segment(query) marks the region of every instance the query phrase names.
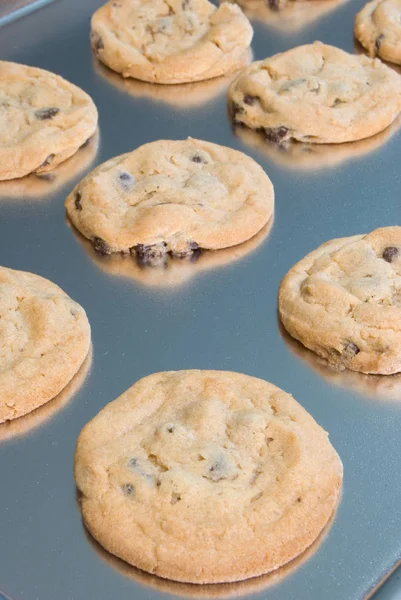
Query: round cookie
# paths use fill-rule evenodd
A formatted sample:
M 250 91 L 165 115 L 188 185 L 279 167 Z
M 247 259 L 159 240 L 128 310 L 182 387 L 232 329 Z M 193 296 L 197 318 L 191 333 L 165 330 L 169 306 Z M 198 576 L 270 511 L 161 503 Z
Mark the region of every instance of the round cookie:
M 99 166 L 78 184 L 66 200 L 67 213 L 75 227 L 89 240 L 100 253 L 129 252 L 144 260 L 155 260 L 167 253 L 177 256 L 184 256 L 200 248 L 215 250 L 236 245 L 253 237 L 269 220 L 273 212 L 274 194 L 271 181 L 260 166 L 249 157 L 237 151 L 211 143 L 190 138 L 183 141 L 161 140 L 144 145 L 130 153 L 114 158 Z
M 368 234 L 332 240 L 320 246 L 304 258 L 289 271 L 281 283 L 279 294 L 279 312 L 283 325 L 289 333 L 307 347 L 337 366 L 365 373 L 388 375 L 401 371 L 401 226 L 380 228 Z
M 342 465 L 325 432 L 291 396 L 268 382 L 241 374 L 229 372 L 191 370 L 159 373 L 143 378 L 116 400 L 105 407 L 79 434 L 75 456 L 75 479 L 81 494 L 81 509 L 86 526 L 98 542 L 110 552 L 141 569 L 169 579 L 200 584 L 241 580 L 271 571 L 293 559 L 311 545 L 328 521 L 338 502 L 342 479 Z
M 125 76 L 155 83 L 168 84 L 198 81 L 212 78 L 229 73 L 247 64 L 249 57 L 249 48 L 253 33 L 250 23 L 238 6 L 224 3 L 217 8 L 207 0 L 111 0 L 93 14 L 91 25 L 91 40 L 92 46 L 99 59 L 109 67 Z
M 243 124 L 250 128 L 262 131 L 267 139 L 276 143 L 292 140 L 311 143 L 339 143 L 359 140 L 380 132 L 393 122 L 401 109 L 401 76 L 378 60 L 362 56 L 351 55 L 335 47 L 316 42 L 315 43 L 294 48 L 288 51 L 254 63 L 242 71 L 230 86 L 228 94 L 230 111 L 235 124 Z
M 97 125 L 97 110 L 91 98 L 79 88 L 57 75 L 41 69 L 5 61 L 0 61 L 0 180 L 7 180 L 22 177 L 32 172 L 41 173 L 52 170 L 59 164 L 71 156 L 95 133 Z
M 30 412 L 52 399 L 69 383 L 84 361 L 90 348 L 90 328 L 85 312 L 82 307 L 71 299 L 55 284 L 37 275 L 0 267 L 0 338 L 2 342 L 0 353 L 0 423 L 17 418 Z
M 373 0 L 372 2 L 368 2 L 356 16 L 355 20 L 354 31 L 355 36 L 368 52 L 370 56 L 378 56 L 383 59 L 401 65 L 401 0 Z

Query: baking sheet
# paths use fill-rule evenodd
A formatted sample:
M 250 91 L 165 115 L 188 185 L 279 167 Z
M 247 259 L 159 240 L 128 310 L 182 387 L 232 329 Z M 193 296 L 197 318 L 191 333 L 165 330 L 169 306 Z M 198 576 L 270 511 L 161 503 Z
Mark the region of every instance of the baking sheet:
M 22 16 L 24 16 L 35 10 L 36 10 L 55 0 L 0 0 L 0 17 L 2 25 Z
M 401 377 L 377 378 L 333 371 L 284 335 L 277 322 L 276 295 L 280 279 L 297 260 L 326 239 L 370 231 L 376 227 L 400 223 L 400 172 L 401 134 L 396 127 L 365 143 L 287 156 L 267 149 L 251 136 L 234 136 L 227 116 L 225 96 L 228 81 L 223 79 L 194 86 L 163 88 L 121 79 L 96 63 L 88 44 L 90 14 L 102 3 L 98 0 L 60 0 L 0 29 L 0 58 L 35 65 L 59 73 L 92 94 L 100 112 L 100 133 L 96 139 L 53 177 L 0 184 L 0 264 L 37 273 L 58 283 L 87 310 L 93 331 L 93 352 L 84 369 L 63 394 L 36 413 L 0 430 L 0 590 L 13 600 L 136 600 L 185 597 L 244 597 L 287 600 L 354 600 L 366 598 L 401 557 Z M 142 376 L 160 370 L 190 368 L 228 369 L 264 378 L 292 393 L 328 432 L 343 461 L 345 470 L 343 498 L 329 532 L 304 557 L 271 576 L 229 586 L 185 586 L 161 580 L 132 569 L 106 553 L 87 535 L 82 525 L 72 471 L 74 446 L 81 427 L 102 408 Z M 197 263 L 175 263 L 165 271 L 139 269 L 132 260 L 100 259 L 72 232 L 65 219 L 63 200 L 74 184 L 94 165 L 157 138 L 184 138 L 189 135 L 227 145 L 248 153 L 266 169 L 276 189 L 276 212 L 272 229 L 243 247 L 202 257 Z M 353 17 L 362 4 L 359 0 L 323 5 L 295 7 L 279 22 L 276 14 L 267 14 L 268 22 L 254 20 L 255 36 L 253 46 L 256 59 L 317 39 L 354 51 Z

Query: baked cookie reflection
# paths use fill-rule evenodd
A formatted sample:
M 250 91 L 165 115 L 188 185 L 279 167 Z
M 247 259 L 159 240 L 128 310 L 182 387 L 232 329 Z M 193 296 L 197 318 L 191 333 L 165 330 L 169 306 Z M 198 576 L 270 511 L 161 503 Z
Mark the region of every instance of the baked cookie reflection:
M 205 584 L 201 585 L 181 583 L 161 578 L 136 568 L 106 551 L 91 535 L 83 524 L 85 537 L 87 541 L 100 558 L 112 568 L 123 576 L 140 585 L 147 586 L 172 597 L 197 598 L 201 599 L 228 598 L 244 597 L 258 593 L 277 584 L 303 566 L 318 550 L 327 537 L 331 527 L 336 517 L 337 512 L 336 508 L 325 527 L 312 545 L 299 556 L 279 569 L 268 574 L 238 582 L 221 584 Z M 342 501 L 340 496 L 338 505 Z
M 324 358 L 320 357 L 305 347 L 299 342 L 290 336 L 280 322 L 279 327 L 281 336 L 293 354 L 294 354 L 305 362 L 324 379 L 330 384 L 347 389 L 369 398 L 380 400 L 397 401 L 401 402 L 401 374 L 389 375 L 368 375 L 345 369 L 343 370 L 329 364 Z
M 242 259 L 255 250 L 267 239 L 273 225 L 274 216 L 269 221 L 254 237 L 239 245 L 215 251 L 204 250 L 196 252 L 185 258 L 170 258 L 154 264 L 143 263 L 130 255 L 117 254 L 103 255 L 96 251 L 91 242 L 82 236 L 72 225 L 67 218 L 67 223 L 76 238 L 81 244 L 85 251 L 100 269 L 110 275 L 131 279 L 147 287 L 165 289 L 179 287 L 196 275 L 205 271 L 222 267 Z
M 290 34 L 299 31 L 313 23 L 325 15 L 330 13 L 349 0 L 321 0 L 291 1 L 282 6 L 278 6 L 280 2 L 277 0 L 229 0 L 238 3 L 248 18 L 262 22 L 266 25 L 279 30 L 284 33 Z
M 292 142 L 285 144 L 276 144 L 265 139 L 262 133 L 243 126 L 234 126 L 234 132 L 244 143 L 259 151 L 266 157 L 280 167 L 299 170 L 312 171 L 319 169 L 332 168 L 336 167 L 351 160 L 358 159 L 378 149 L 390 139 L 399 130 L 401 122 L 401 115 L 392 124 L 384 130 L 373 136 L 358 141 L 338 144 L 311 144 L 296 142 Z
M 24 435 L 45 424 L 55 416 L 60 411 L 68 405 L 82 386 L 88 375 L 92 364 L 92 358 L 93 354 L 91 346 L 88 354 L 80 369 L 64 389 L 53 399 L 26 415 L 10 421 L 0 424 L 0 442 L 15 437 Z
M 169 104 L 178 109 L 190 109 L 203 104 L 213 99 L 226 91 L 229 85 L 238 73 L 237 71 L 225 76 L 221 76 L 217 78 L 196 83 L 190 83 L 167 85 L 152 84 L 129 78 L 124 79 L 118 74 L 112 71 L 100 63 L 98 60 L 94 59 L 93 64 L 95 71 L 102 77 L 107 80 L 109 84 L 121 91 L 135 98 L 141 99 L 142 98 L 148 99 Z M 252 55 L 251 51 L 247 51 L 248 57 L 246 65 L 250 63 L 252 59 Z
M 99 146 L 100 135 L 98 129 L 93 136 L 70 158 L 51 171 L 43 174 L 31 174 L 23 178 L 0 182 L 0 201 L 4 199 L 11 200 L 42 200 L 55 192 L 69 181 L 79 175 L 92 165 L 95 159 Z

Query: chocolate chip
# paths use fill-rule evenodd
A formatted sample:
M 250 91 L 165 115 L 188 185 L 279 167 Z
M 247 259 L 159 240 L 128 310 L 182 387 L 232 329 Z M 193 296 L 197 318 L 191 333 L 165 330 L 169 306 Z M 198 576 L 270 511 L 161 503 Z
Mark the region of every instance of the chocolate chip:
M 55 154 L 50 154 L 42 164 L 37 168 L 39 169 L 47 166 L 51 163 L 55 156 Z
M 390 246 L 385 248 L 382 256 L 385 261 L 389 263 L 390 263 L 397 257 L 399 253 L 399 248 Z
M 382 34 L 378 36 L 375 42 L 375 47 L 376 53 L 377 55 L 379 51 L 384 38 L 384 35 Z
M 190 251 L 193 252 L 198 251 L 199 249 L 199 247 L 197 243 L 193 241 L 190 241 L 188 245 Z
M 150 245 L 139 244 L 130 248 L 131 255 L 135 257 L 139 265 L 161 266 L 166 267 L 167 263 L 168 255 L 178 258 L 188 258 L 192 261 L 197 260 L 200 254 L 200 249 L 197 243 L 193 241 L 190 241 L 185 248 L 178 251 L 167 250 L 167 245 L 164 241 L 158 244 Z
M 248 105 L 252 106 L 253 105 L 259 100 L 259 98 L 258 96 L 254 96 L 247 94 L 245 94 L 243 98 L 243 102 Z
M 127 172 L 121 172 L 118 177 L 119 177 L 120 180 L 125 181 L 131 181 L 133 179 L 132 175 L 131 175 Z
M 75 195 L 75 202 L 74 200 L 76 210 L 82 210 L 81 200 L 82 196 L 80 192 L 78 190 Z
M 99 237 L 96 237 L 92 239 L 92 243 L 95 251 L 99 253 L 99 254 L 106 255 L 111 254 L 111 250 L 110 248 L 104 240 Z
M 137 263 L 140 268 L 151 267 L 166 268 L 168 263 L 167 258 L 168 258 L 167 245 L 164 241 L 160 243 L 152 245 L 139 244 L 130 248 L 131 255 L 135 257 Z
M 121 187 L 126 191 L 130 190 L 134 184 L 135 180 L 133 176 L 129 173 L 125 171 L 123 171 L 118 173 L 117 178 L 118 181 Z
M 344 350 L 343 348 L 342 356 L 347 359 L 351 359 L 360 352 L 360 350 L 358 346 L 352 342 L 346 342 L 344 345 Z
M 191 160 L 196 163 L 203 163 L 207 162 L 198 154 L 196 154 L 191 157 Z
M 173 433 L 174 432 L 174 428 L 173 426 L 169 426 L 168 428 L 167 426 L 167 430 L 169 433 Z
M 48 107 L 50 108 L 45 108 L 36 110 L 35 113 L 36 118 L 40 120 L 48 120 L 52 119 L 59 113 L 60 109 L 57 107 Z
M 138 258 L 144 261 L 150 261 L 150 262 L 154 259 L 162 257 L 166 255 L 167 251 L 167 244 L 164 242 L 158 244 L 150 245 L 139 244 L 131 248 L 130 249 L 131 254 L 135 254 Z
M 121 487 L 121 491 L 122 491 L 124 495 L 131 496 L 135 495 L 134 494 L 134 487 L 133 485 L 128 483 L 129 484 L 123 484 Z
M 99 51 L 104 49 L 104 43 L 102 37 L 98 36 L 99 35 L 94 35 L 93 38 L 93 47 L 96 53 L 100 52 Z
M 237 114 L 243 114 L 245 111 L 244 107 L 240 106 L 238 103 L 234 102 L 233 101 L 230 108 L 233 121 L 235 122 Z
M 262 131 L 265 138 L 267 140 L 278 144 L 282 142 L 289 132 L 288 128 L 284 126 L 282 126 L 275 128 L 263 128 Z
M 332 103 L 331 107 L 335 107 L 342 103 L 343 101 L 339 98 L 335 98 L 333 104 Z
M 276 11 L 279 9 L 279 1 L 277 0 L 267 0 L 267 3 L 270 9 Z

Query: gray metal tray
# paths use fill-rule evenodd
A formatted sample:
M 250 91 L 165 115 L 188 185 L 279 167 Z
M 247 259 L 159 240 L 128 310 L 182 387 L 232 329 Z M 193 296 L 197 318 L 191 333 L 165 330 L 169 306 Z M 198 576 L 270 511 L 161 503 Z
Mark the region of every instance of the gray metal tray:
M 136 82 L 126 82 L 97 65 L 88 44 L 89 17 L 101 0 L 60 0 L 0 29 L 0 58 L 39 66 L 61 74 L 91 94 L 100 110 L 100 138 L 62 167 L 56 177 L 1 184 L 0 189 L 0 264 L 34 272 L 55 281 L 86 308 L 93 330 L 93 360 L 62 395 L 34 414 L 0 429 L 0 590 L 14 600 L 133 600 L 188 596 L 211 598 L 229 596 L 287 600 L 355 600 L 367 597 L 401 557 L 401 377 L 375 378 L 332 371 L 306 350 L 286 339 L 277 322 L 276 295 L 281 276 L 304 254 L 329 238 L 349 235 L 400 222 L 400 180 L 401 134 L 394 129 L 368 142 L 290 157 L 264 148 L 257 141 L 234 136 L 226 113 L 225 80 L 178 88 L 161 88 Z M 154 371 L 197 367 L 239 371 L 270 380 L 293 394 L 330 433 L 331 439 L 342 458 L 345 470 L 343 498 L 332 526 L 317 548 L 276 574 L 236 585 L 195 587 L 179 585 L 140 573 L 108 555 L 86 534 L 81 521 L 72 471 L 74 446 L 81 427 L 103 407 L 141 377 Z M 196 264 L 175 264 L 165 271 L 141 270 L 130 260 L 101 260 L 72 232 L 65 219 L 63 200 L 71 188 L 91 166 L 157 138 L 183 138 L 189 135 L 231 146 L 252 155 L 266 170 L 275 185 L 277 202 L 274 224 L 267 238 L 255 240 L 244 247 L 201 258 Z M 317 38 L 353 51 L 353 17 L 364 0 L 344 2 L 335 7 L 330 0 L 323 0 L 313 22 L 313 4 L 280 23 L 274 14 L 269 25 L 255 20 L 254 54 L 256 59 Z
M 0 5 L 0 15 L 1 25 L 8 23 L 15 19 L 26 15 L 48 4 L 55 0 L 1 0 Z

